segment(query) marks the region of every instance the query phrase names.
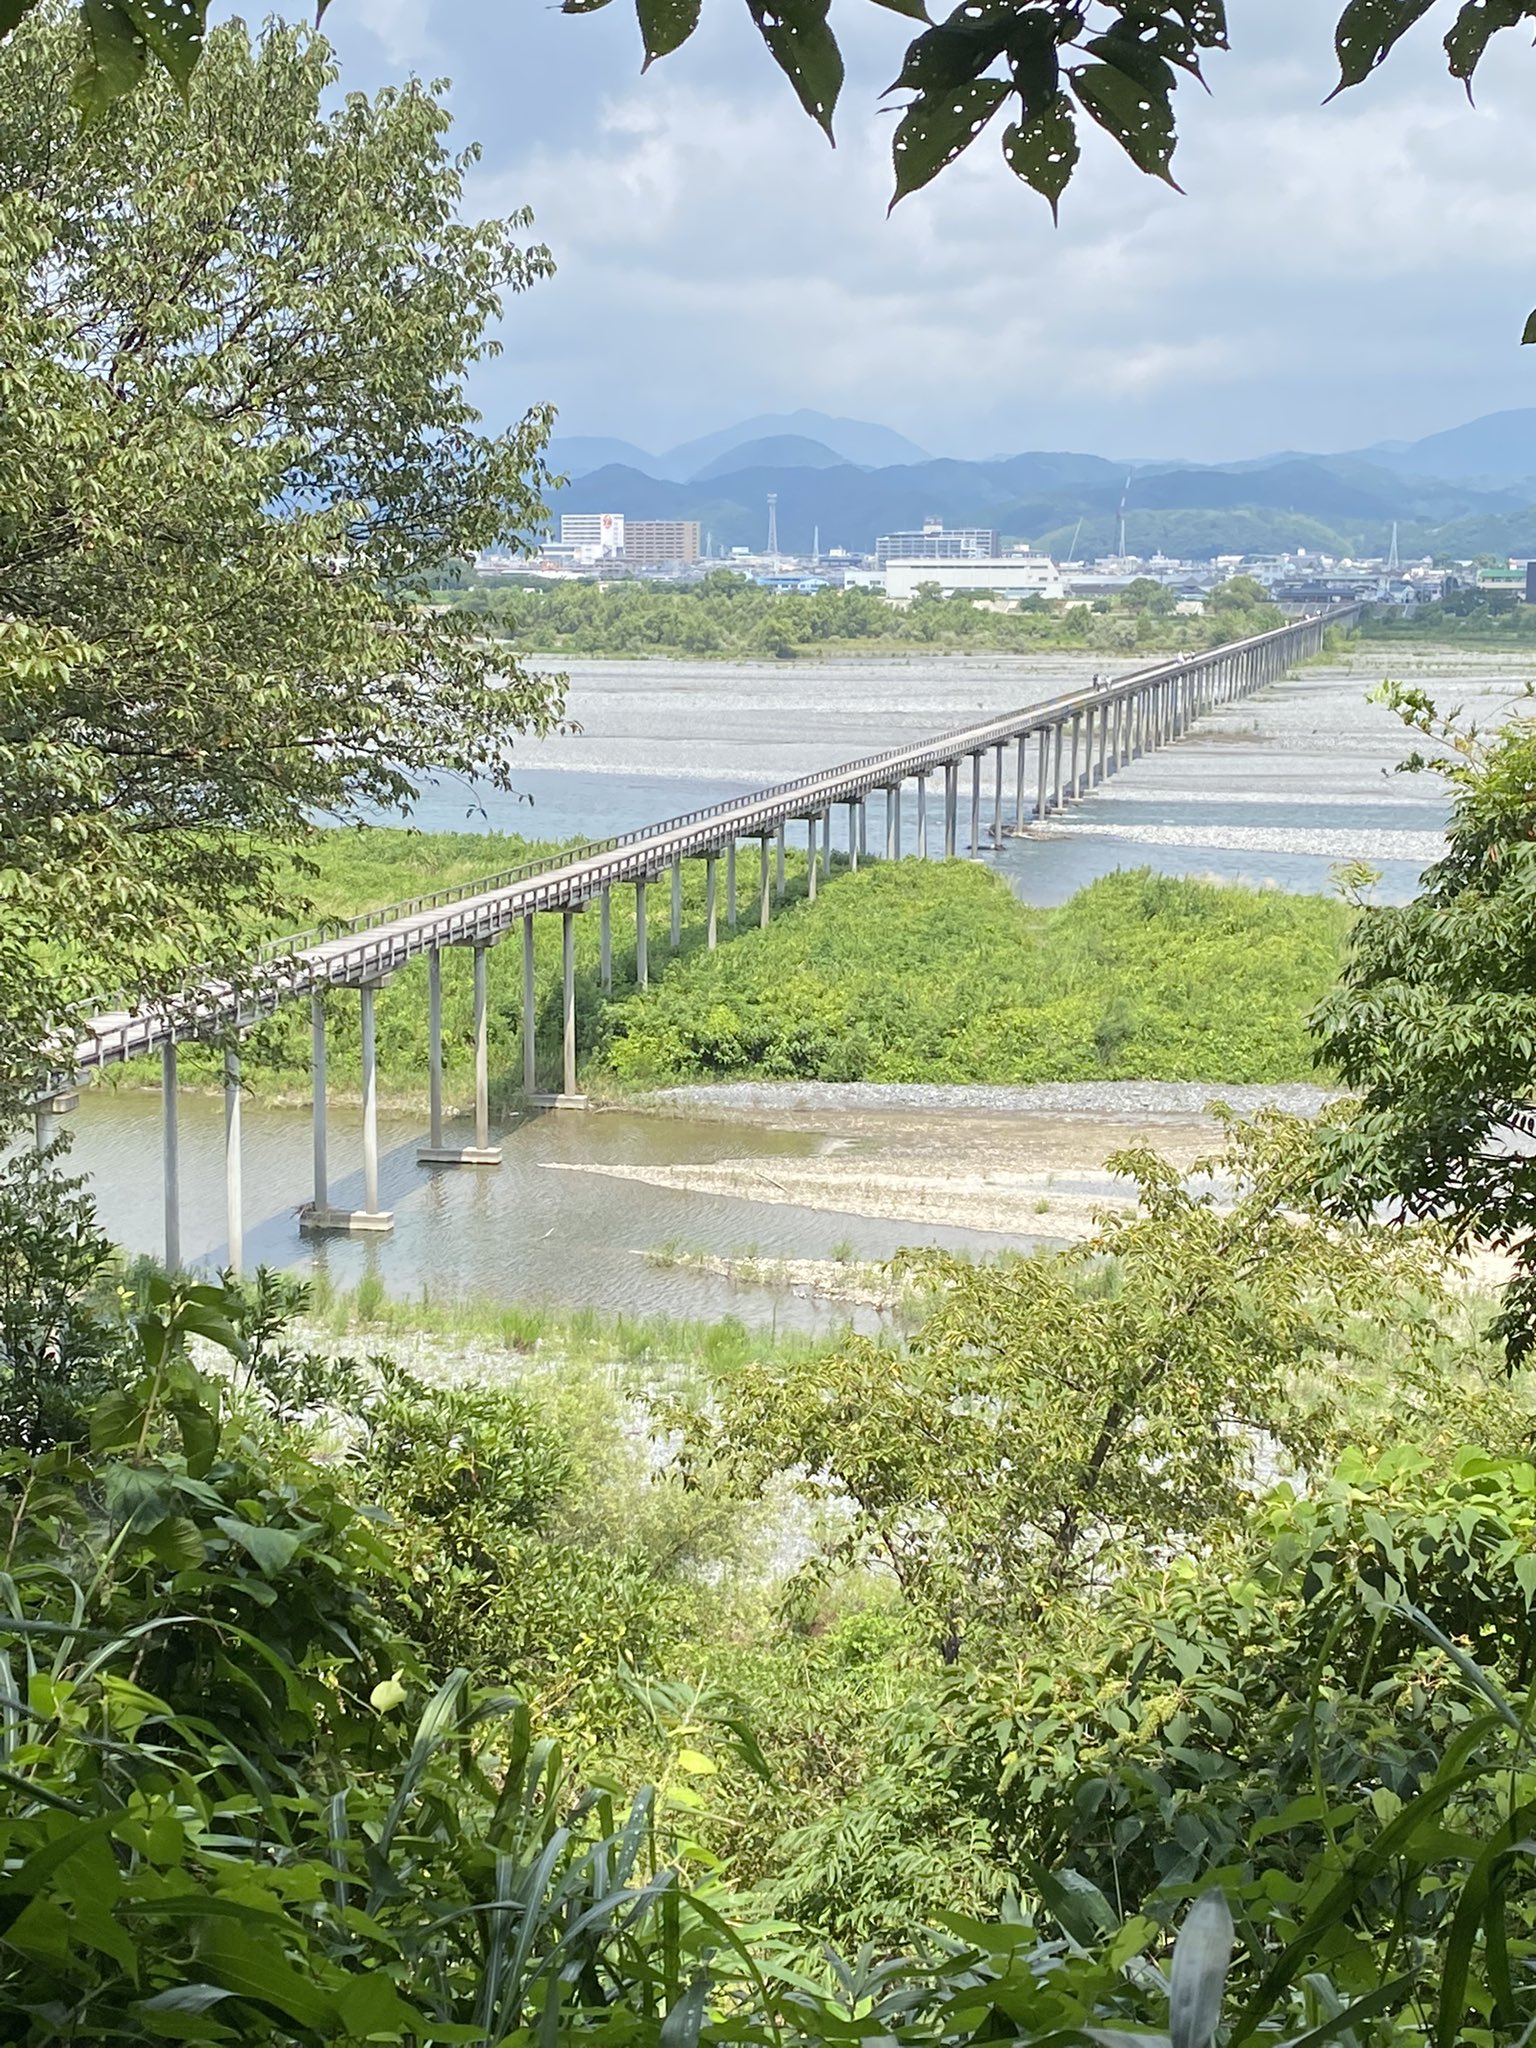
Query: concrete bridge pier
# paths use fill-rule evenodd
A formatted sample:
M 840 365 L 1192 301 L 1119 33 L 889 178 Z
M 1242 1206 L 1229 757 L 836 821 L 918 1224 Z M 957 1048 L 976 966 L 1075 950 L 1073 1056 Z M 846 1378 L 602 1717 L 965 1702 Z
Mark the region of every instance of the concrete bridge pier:
M 759 842 L 760 856 L 759 871 L 760 929 L 766 930 L 770 921 L 772 897 L 770 855 L 771 835 L 763 835 Z M 850 806 L 849 824 L 851 846 L 853 843 L 853 827 L 852 806 Z M 852 857 L 856 866 L 856 845 Z
M 474 1023 L 474 1143 L 463 1148 L 443 1144 L 443 1077 L 440 950 L 435 947 L 429 955 L 429 1071 L 430 1131 L 428 1144 L 417 1149 L 418 1164 L 500 1166 L 502 1158 L 501 1148 L 492 1146 L 489 1129 L 488 980 L 488 944 L 476 943 L 472 948 Z
M 72 1089 L 61 1089 L 35 1101 L 32 1106 L 35 1148 L 42 1152 L 53 1144 L 59 1135 L 60 1119 L 78 1106 L 78 1093 Z
M 943 847 L 944 859 L 956 858 L 958 786 L 958 763 L 952 761 L 944 763 L 944 818 Z
M 730 930 L 736 929 L 738 921 L 737 905 L 736 858 L 736 841 L 733 835 L 727 846 L 726 859 L 726 891 L 727 925 Z M 815 823 L 813 819 L 811 826 L 812 864 L 814 868 Z
M 1083 717 L 1081 713 L 1073 713 L 1071 736 L 1069 786 L 1069 796 L 1074 802 L 1082 796 L 1082 782 L 1080 772 L 1080 755 L 1082 740 Z
M 813 903 L 816 899 L 817 888 L 818 849 L 817 844 L 817 821 L 815 813 L 809 813 L 806 819 L 807 829 L 807 871 L 808 875 L 807 900 Z
M 1022 832 L 1024 823 L 1025 794 L 1027 755 L 1027 744 L 1024 736 L 1020 735 L 1016 743 L 1016 781 L 1013 831 L 1017 834 Z
M 534 920 L 532 913 L 525 913 L 522 919 L 522 1028 L 523 1082 L 525 1095 L 531 1098 L 536 1090 L 536 1010 Z
M 1049 733 L 1043 729 L 1039 736 L 1035 812 L 1035 822 L 1041 821 L 1047 816 L 1048 800 L 1049 748 Z
M 858 799 L 851 799 L 847 805 L 847 834 L 850 871 L 856 872 L 859 866 L 858 817 L 862 805 Z
M 635 884 L 636 900 L 636 986 L 642 989 L 648 987 L 647 882 L 643 879 L 637 879 Z
M 1065 727 L 1064 721 L 1058 721 L 1052 729 L 1052 752 L 1053 760 L 1052 783 L 1053 790 L 1052 808 L 1059 812 L 1063 807 L 1063 758 Z
M 717 887 L 717 857 L 712 853 L 706 856 L 706 916 L 707 950 L 717 950 L 718 938 Z
M 612 994 L 611 890 L 606 884 L 600 892 L 599 903 L 600 972 L 600 991 L 605 997 Z
M 857 823 L 859 856 L 862 861 L 868 858 L 867 829 L 867 792 L 858 799 L 858 819 Z
M 978 751 L 971 754 L 970 850 L 970 859 L 978 859 L 981 850 L 980 827 L 982 753 Z
M 784 822 L 780 821 L 776 829 L 775 868 L 775 886 L 777 899 L 782 903 L 786 892 L 786 827 Z M 863 832 L 863 814 L 861 806 L 861 844 Z
M 994 802 L 993 811 L 992 843 L 995 850 L 1001 850 L 1003 843 L 1003 805 L 1004 747 L 1000 743 L 995 750 Z
M 671 953 L 675 955 L 680 951 L 682 924 L 682 863 L 680 855 L 674 855 L 671 864 L 671 891 L 669 945 Z
M 821 870 L 824 878 L 830 878 L 832 854 L 833 806 L 829 802 L 821 815 Z
M 926 860 L 929 856 L 927 809 L 927 773 L 919 773 L 916 778 L 917 790 L 917 857 Z
M 169 1272 L 174 1273 L 181 1269 L 179 1207 L 178 1058 L 176 1042 L 170 1039 L 162 1049 L 162 1147 L 164 1264 Z
M 354 1233 L 387 1234 L 392 1228 L 392 1215 L 379 1207 L 379 1167 L 377 1114 L 377 1060 L 374 998 L 379 981 L 359 986 L 362 1102 L 363 1208 L 354 1211 L 330 1205 L 328 1167 L 326 1019 L 321 993 L 312 994 L 312 1145 L 314 1176 L 313 1201 L 299 1211 L 299 1228 L 307 1234 Z M 235 1125 L 235 1148 L 238 1155 L 239 1109 L 238 1057 L 234 1057 L 234 1085 L 230 1086 L 230 1058 L 226 1057 L 226 1166 L 228 1171 L 229 1118 L 232 1105 Z M 441 1022 L 439 1006 L 437 1025 L 440 1063 Z M 235 1226 L 230 1226 L 232 1260 L 234 1253 Z M 438 1130 L 441 1136 L 441 1108 L 439 1099 Z M 238 1157 L 234 1172 L 238 1183 Z
M 562 972 L 563 1028 L 562 1093 L 556 1102 L 556 1107 L 586 1107 L 586 1098 L 577 1092 L 577 1040 L 575 990 L 575 951 L 574 934 L 577 909 L 567 907 L 562 912 Z
M 900 859 L 900 832 L 899 785 L 886 785 L 885 793 L 886 858 L 892 862 Z
M 230 1049 L 224 1055 L 224 1094 L 225 1116 L 224 1141 L 226 1230 L 230 1269 L 237 1277 L 242 1273 L 244 1260 L 241 1164 L 241 1069 L 238 1052 Z

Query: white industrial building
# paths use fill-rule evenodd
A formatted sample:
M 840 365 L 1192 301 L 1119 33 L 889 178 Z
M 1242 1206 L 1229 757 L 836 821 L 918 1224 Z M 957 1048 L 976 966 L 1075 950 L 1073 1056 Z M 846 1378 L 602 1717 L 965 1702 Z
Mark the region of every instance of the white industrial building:
M 936 589 L 945 597 L 963 594 L 1011 599 L 1034 598 L 1046 600 L 1061 599 L 1067 594 L 1058 565 L 1047 556 L 1018 551 L 1004 556 L 938 561 L 930 560 L 888 560 L 878 577 L 886 596 L 896 602 L 907 602 L 922 589 Z

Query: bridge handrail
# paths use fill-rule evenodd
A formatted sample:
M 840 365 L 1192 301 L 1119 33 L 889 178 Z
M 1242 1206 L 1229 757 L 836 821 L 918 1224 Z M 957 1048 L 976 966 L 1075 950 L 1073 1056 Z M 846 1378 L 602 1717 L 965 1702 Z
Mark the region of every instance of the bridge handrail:
M 491 896 L 543 874 L 574 868 L 653 840 L 665 841 L 685 829 L 741 811 L 769 810 L 802 789 L 853 782 L 870 770 L 887 771 L 894 781 L 991 746 L 1053 728 L 1090 707 L 1112 703 L 1162 679 L 1189 674 L 1295 632 L 1299 627 L 1332 624 L 1359 613 L 1359 604 L 1342 603 L 1322 613 L 1190 656 L 1175 657 L 1128 673 L 1111 682 L 1028 705 L 978 725 L 958 726 L 904 749 L 887 749 L 617 835 L 561 848 L 490 876 L 437 890 L 260 943 L 250 964 L 256 968 L 277 968 L 286 962 L 301 963 L 320 947 L 395 925 L 436 909 Z M 251 993 L 257 1011 L 263 1011 L 300 986 L 331 977 L 314 974 L 291 985 L 279 974 Z M 116 1016 L 110 1034 L 126 1042 L 131 1023 L 146 1021 L 150 1013 L 130 1011 L 116 996 L 101 999 L 101 1021 Z M 230 984 L 194 977 L 200 1011 L 217 1012 L 220 1001 L 236 994 Z M 613 876 L 605 865 L 584 878 L 579 897 L 584 902 Z M 666 858 L 682 857 L 685 849 L 673 848 Z

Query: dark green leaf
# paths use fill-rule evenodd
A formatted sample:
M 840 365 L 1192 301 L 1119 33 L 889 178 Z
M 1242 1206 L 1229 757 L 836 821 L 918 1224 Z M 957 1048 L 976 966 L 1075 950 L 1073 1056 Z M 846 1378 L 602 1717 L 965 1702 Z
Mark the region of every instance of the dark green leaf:
M 1055 216 L 1060 195 L 1069 181 L 1080 156 L 1074 111 L 1068 95 L 1060 93 L 1044 108 L 1026 122 L 1010 124 L 1003 137 L 1003 154 L 1012 171 L 1048 199 Z
M 844 74 L 841 54 L 827 22 L 829 0 L 748 0 L 748 7 L 772 55 L 790 81 L 805 109 L 831 137 L 833 117 Z
M 937 173 L 969 147 L 1008 95 L 1008 85 L 1002 80 L 981 79 L 943 93 L 920 95 L 906 110 L 896 130 L 893 145 L 896 192 L 892 203 L 927 184 Z
M 185 91 L 202 50 L 205 30 L 206 0 L 122 0 L 122 4 L 153 53 L 159 59 L 178 86 Z
M 875 0 L 877 4 L 891 11 L 915 20 L 927 20 L 928 16 L 924 0 Z
M 1435 0 L 1348 0 L 1335 30 L 1335 47 L 1340 67 L 1340 78 L 1336 92 L 1359 84 L 1382 61 L 1397 41 L 1427 13 Z
M 1515 26 L 1534 11 L 1530 0 L 1467 0 L 1443 41 L 1452 75 L 1470 83 L 1492 37 L 1501 30 Z
M 247 1552 L 264 1573 L 269 1575 L 287 1568 L 300 1546 L 301 1536 L 295 1532 L 253 1524 L 228 1516 L 214 1517 L 215 1526 Z
M 636 9 L 644 46 L 646 68 L 657 58 L 671 53 L 689 38 L 697 26 L 701 9 L 701 0 L 636 0 Z
M 1527 318 L 1521 337 L 1523 346 L 1536 344 L 1536 309 Z
M 82 0 L 83 47 L 71 87 L 72 99 L 88 123 L 99 119 L 116 99 L 131 91 L 143 74 L 148 45 L 129 14 L 112 0 Z
M 1012 11 L 1002 6 L 977 7 L 967 0 L 942 23 L 916 38 L 908 48 L 902 69 L 889 90 L 941 91 L 970 82 L 987 69 L 1006 49 L 1016 25 Z
M 1175 84 L 1172 68 L 1156 47 L 1156 41 L 1137 34 L 1127 22 L 1122 21 L 1115 29 L 1088 42 L 1085 46 L 1090 53 L 1122 73 L 1135 84 L 1153 95 L 1169 96 Z
M 1072 76 L 1072 88 L 1085 110 L 1120 144 L 1137 168 L 1161 178 L 1178 189 L 1169 169 L 1176 139 L 1169 95 L 1143 86 L 1115 66 L 1097 64 L 1080 67 Z

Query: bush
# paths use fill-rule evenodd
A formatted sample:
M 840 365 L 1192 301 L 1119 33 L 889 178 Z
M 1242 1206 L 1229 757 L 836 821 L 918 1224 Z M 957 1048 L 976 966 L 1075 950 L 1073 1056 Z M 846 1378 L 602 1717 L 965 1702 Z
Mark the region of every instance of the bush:
M 605 1064 L 626 1085 L 738 1078 L 992 1083 L 1151 1078 L 1237 1083 L 1297 1080 L 1313 1071 L 1305 1021 L 1336 969 L 1349 919 L 1344 907 L 1326 900 L 1215 886 L 1137 871 L 1103 877 L 1053 912 L 1020 904 L 1000 877 L 971 864 L 910 861 L 837 876 L 813 906 L 798 901 L 764 932 L 749 932 L 715 954 L 697 953 L 611 1010 Z

